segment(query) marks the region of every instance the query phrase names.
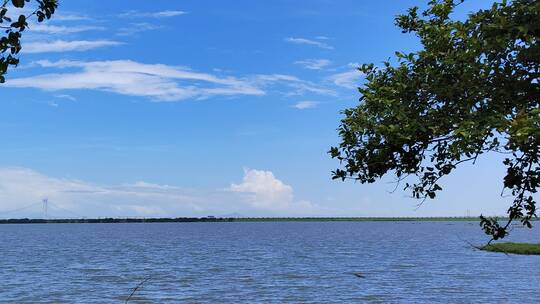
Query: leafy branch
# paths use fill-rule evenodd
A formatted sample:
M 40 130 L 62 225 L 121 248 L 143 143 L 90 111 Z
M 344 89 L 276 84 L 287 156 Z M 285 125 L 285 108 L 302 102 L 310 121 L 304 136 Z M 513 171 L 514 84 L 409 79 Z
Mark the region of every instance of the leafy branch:
M 0 38 L 0 83 L 5 83 L 5 76 L 10 66 L 17 66 L 19 62 L 19 58 L 16 57 L 22 49 L 21 40 L 22 34 L 28 26 L 27 20 L 33 16 L 37 16 L 37 21 L 40 22 L 51 18 L 55 11 L 58 5 L 58 0 L 32 0 L 38 5 L 29 15 L 19 14 L 17 18 L 13 18 L 8 15 L 10 2 L 14 8 L 24 8 L 27 2 L 32 2 L 29 0 L 4 0 L 0 6 L 0 28 L 4 30 L 4 34 Z
M 470 14 L 466 20 L 453 20 L 450 15 L 464 0 L 430 0 L 428 9 L 421 11 L 416 7 L 409 9 L 407 13 L 396 17 L 395 21 L 404 33 L 415 34 L 420 40 L 424 48 L 413 53 L 396 52 L 395 64 L 385 60 L 381 67 L 371 63 L 362 65 L 359 70 L 364 73 L 366 82 L 360 89 L 360 105 L 343 111 L 344 116 L 338 129 L 341 143 L 330 149 L 329 154 L 340 162 L 340 167 L 332 172 L 333 179 L 358 181 L 362 183 L 372 183 L 389 173 L 396 175 L 398 184 L 406 178 L 415 177 L 417 181 L 406 185 L 404 189 L 412 192 L 412 197 L 421 200 L 419 207 L 428 199 L 434 199 L 442 187 L 438 184 L 443 177 L 450 174 L 461 164 L 468 162 L 474 164 L 482 154 L 492 152 L 508 156 L 503 163 L 506 168 L 504 188 L 510 191 L 514 199 L 508 210 L 508 222 L 501 224 L 494 218 L 480 217 L 480 225 L 493 241 L 507 236 L 511 223 L 518 220 L 527 227 L 532 227 L 531 221 L 536 217 L 536 204 L 534 197 L 540 183 L 540 56 L 540 2 L 532 0 L 497 1 L 489 8 Z

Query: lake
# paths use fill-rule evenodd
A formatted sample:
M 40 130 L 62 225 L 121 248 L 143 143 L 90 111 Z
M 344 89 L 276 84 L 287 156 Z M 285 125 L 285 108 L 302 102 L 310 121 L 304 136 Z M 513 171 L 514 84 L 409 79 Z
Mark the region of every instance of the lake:
M 148 277 L 129 303 L 363 303 L 502 303 L 538 303 L 537 293 L 540 285 L 540 256 L 522 256 L 474 251 L 466 242 L 479 244 L 488 239 L 475 222 L 239 222 L 232 223 L 49 224 L 21 225 L 0 225 L 0 240 L 2 256 L 0 260 L 0 301 L 14 303 L 123 303 L 134 287 Z M 509 240 L 540 242 L 538 230 L 514 229 Z M 354 273 L 362 273 L 364 278 L 356 277 Z

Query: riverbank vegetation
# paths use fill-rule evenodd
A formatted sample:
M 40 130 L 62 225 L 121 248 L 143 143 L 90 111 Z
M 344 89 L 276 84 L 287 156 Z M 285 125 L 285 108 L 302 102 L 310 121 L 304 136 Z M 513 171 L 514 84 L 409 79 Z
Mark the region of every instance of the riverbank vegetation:
M 530 243 L 519 243 L 507 242 L 505 243 L 489 244 L 479 248 L 481 250 L 493 252 L 500 252 L 508 254 L 536 255 L 540 255 L 540 244 Z

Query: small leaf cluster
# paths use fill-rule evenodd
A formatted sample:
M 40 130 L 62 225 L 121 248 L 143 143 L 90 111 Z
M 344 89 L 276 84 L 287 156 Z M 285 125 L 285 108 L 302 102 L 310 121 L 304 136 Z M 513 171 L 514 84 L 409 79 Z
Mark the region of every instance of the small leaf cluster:
M 39 23 L 52 17 L 58 5 L 57 0 L 3 0 L 0 5 L 0 28 L 5 33 L 0 38 L 0 83 L 5 83 L 5 75 L 7 72 L 9 67 L 18 65 L 19 60 L 16 56 L 22 48 L 21 43 L 22 32 L 28 27 L 27 19 L 35 15 Z M 12 18 L 9 14 L 10 8 L 23 8 L 28 5 L 29 2 L 33 2 L 35 9 L 33 12 L 28 15 L 21 14 L 15 18 Z
M 438 181 L 465 162 L 475 162 L 480 155 L 489 152 L 505 153 L 509 157 L 504 161 L 507 171 L 503 187 L 515 197 L 508 211 L 509 221 L 504 225 L 499 225 L 496 219 L 481 217 L 481 227 L 494 239 L 505 237 L 511 221 L 518 219 L 529 228 L 536 212 L 534 196 L 540 183 L 539 159 L 540 153 L 540 1 L 530 0 L 496 1 L 490 8 L 471 13 L 465 21 L 451 19 L 452 13 L 464 0 L 432 0 L 424 12 L 413 6 L 406 14 L 396 17 L 396 24 L 403 32 L 416 35 L 424 47 L 420 51 L 409 53 L 396 52 L 393 65 L 389 60 L 379 66 L 364 64 L 358 69 L 365 74 L 365 84 L 359 88 L 360 100 L 358 106 L 344 110 L 339 131 L 341 143 L 329 151 L 330 155 L 340 161 L 341 167 L 332 172 L 334 179 L 351 179 L 364 183 L 372 183 L 388 173 L 394 173 L 399 181 L 407 181 L 404 188 L 411 191 L 413 197 L 422 200 L 433 199 L 442 188 Z

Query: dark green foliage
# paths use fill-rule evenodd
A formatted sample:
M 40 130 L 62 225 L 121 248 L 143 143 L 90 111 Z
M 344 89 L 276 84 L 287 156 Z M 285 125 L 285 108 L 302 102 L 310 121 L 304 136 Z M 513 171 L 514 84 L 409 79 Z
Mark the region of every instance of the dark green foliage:
M 437 191 L 443 190 L 438 181 L 453 171 L 462 162 L 474 162 L 482 154 L 488 152 L 504 153 L 507 157 L 504 163 L 508 171 L 504 179 L 504 188 L 515 197 L 508 211 L 508 221 L 501 226 L 496 219 L 481 217 L 481 227 L 495 240 L 505 237 L 511 221 L 518 220 L 530 228 L 532 218 L 536 217 L 536 204 L 533 196 L 540 183 L 539 159 L 540 155 L 540 1 L 530 0 L 505 1 L 494 3 L 491 8 L 472 13 L 463 21 L 452 20 L 450 13 L 463 1 L 439 0 L 429 2 L 429 8 L 422 13 L 415 7 L 396 18 L 396 23 L 404 33 L 414 33 L 420 40 L 424 49 L 410 54 L 396 53 L 396 65 L 387 62 L 381 67 L 366 63 L 359 69 L 365 74 L 366 82 L 360 89 L 360 105 L 346 110 L 339 129 L 341 140 L 339 147 L 331 147 L 329 154 L 340 161 L 342 166 L 333 172 L 333 179 L 352 179 L 365 183 L 372 183 L 387 173 L 394 173 L 400 181 L 414 179 L 412 184 L 406 183 L 404 187 L 412 192 L 413 197 L 423 200 L 435 198 Z
M 0 7 L 0 29 L 4 31 L 3 36 L 0 36 L 0 83 L 5 83 L 5 76 L 10 66 L 15 66 L 19 63 L 19 59 L 15 56 L 19 53 L 22 48 L 20 40 L 23 32 L 28 26 L 27 19 L 33 16 L 37 16 L 38 22 L 42 22 L 46 19 L 50 19 L 57 7 L 57 0 L 2 0 Z M 27 15 L 22 15 L 22 14 L 15 18 L 9 17 L 9 8 L 10 4 L 14 7 L 19 8 L 23 8 L 27 5 L 27 2 L 34 2 L 31 4 L 35 4 L 35 10 L 31 13 Z

